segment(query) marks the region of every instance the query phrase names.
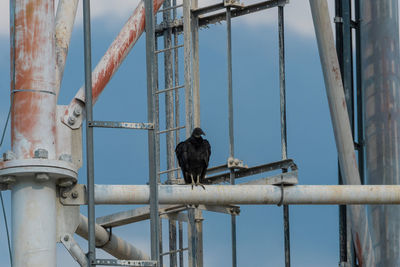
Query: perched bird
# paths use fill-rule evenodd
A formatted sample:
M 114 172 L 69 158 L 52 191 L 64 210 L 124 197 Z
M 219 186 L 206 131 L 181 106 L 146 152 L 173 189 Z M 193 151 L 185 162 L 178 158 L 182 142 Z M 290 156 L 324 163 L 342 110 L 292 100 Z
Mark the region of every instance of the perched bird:
M 188 139 L 184 141 L 179 143 L 176 147 L 175 151 L 178 161 L 179 165 L 181 168 L 186 185 L 187 184 L 192 184 L 192 188 L 193 190 L 193 185 L 202 186 L 204 190 L 205 188 L 203 184 L 211 153 L 211 147 L 208 141 L 202 138 L 202 135 L 205 135 L 201 128 L 195 128 L 191 135 Z

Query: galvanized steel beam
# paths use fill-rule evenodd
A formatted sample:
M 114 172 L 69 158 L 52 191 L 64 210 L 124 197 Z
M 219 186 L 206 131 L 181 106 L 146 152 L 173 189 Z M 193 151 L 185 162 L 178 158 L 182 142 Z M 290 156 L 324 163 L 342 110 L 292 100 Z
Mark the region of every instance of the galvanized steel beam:
M 159 204 L 192 204 L 221 205 L 260 204 L 275 205 L 280 202 L 282 194 L 280 186 L 270 185 L 205 185 L 205 190 L 202 188 L 193 188 L 189 185 L 159 185 Z M 351 205 L 362 204 L 400 204 L 400 185 L 297 185 L 284 187 L 283 204 L 297 204 L 328 205 L 347 204 Z M 96 204 L 149 204 L 149 186 L 145 185 L 95 185 L 95 200 Z
M 95 228 L 96 246 L 102 249 L 118 259 L 129 260 L 147 260 L 151 258 L 148 255 L 141 251 L 131 244 L 122 239 L 114 234 L 112 234 L 105 229 L 101 226 L 95 223 Z M 88 238 L 88 219 L 81 214 L 80 217 L 80 222 L 78 227 L 75 233 L 87 240 Z

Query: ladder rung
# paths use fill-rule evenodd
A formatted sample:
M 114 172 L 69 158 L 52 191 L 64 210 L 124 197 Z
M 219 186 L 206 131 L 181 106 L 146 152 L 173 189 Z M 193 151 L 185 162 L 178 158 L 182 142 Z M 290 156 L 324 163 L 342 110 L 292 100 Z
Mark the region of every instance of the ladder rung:
M 157 134 L 161 134 L 173 131 L 175 131 L 185 128 L 185 126 L 179 126 L 181 127 L 172 128 L 157 132 Z
M 183 4 L 178 5 L 174 6 L 173 6 L 162 9 L 161 9 L 157 12 L 164 12 L 172 9 L 176 9 L 183 6 Z
M 169 88 L 168 88 L 161 90 L 155 92 L 155 94 L 158 94 L 174 90 L 186 87 L 183 85 L 179 85 L 181 86 L 177 86 Z
M 109 121 L 89 121 L 88 124 L 89 127 L 93 127 L 112 128 L 116 128 L 135 129 L 139 129 L 150 130 L 154 129 L 154 127 L 152 123 L 137 123 L 127 122 Z
M 157 173 L 161 175 L 162 174 L 163 174 L 171 172 L 180 170 L 180 168 L 175 168 L 167 170 L 163 171 Z
M 175 250 L 159 254 L 161 255 L 159 256 L 164 256 L 177 253 L 182 252 L 188 250 L 188 248 L 182 248 L 184 249 Z
M 156 50 L 155 52 L 156 54 L 165 52 L 170 50 L 177 49 L 185 46 L 183 45 L 179 45 L 175 46 L 159 50 Z
M 106 259 L 97 259 L 93 261 L 95 265 L 110 266 L 124 266 L 143 267 L 153 267 L 157 266 L 157 261 L 143 260 L 126 260 Z

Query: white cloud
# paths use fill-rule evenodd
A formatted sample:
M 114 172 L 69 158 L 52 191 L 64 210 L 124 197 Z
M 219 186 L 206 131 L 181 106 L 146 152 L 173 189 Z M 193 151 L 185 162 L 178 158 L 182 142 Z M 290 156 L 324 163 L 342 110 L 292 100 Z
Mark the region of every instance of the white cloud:
M 113 22 L 118 21 L 120 25 L 121 20 L 125 21 L 136 7 L 139 0 L 96 0 L 91 2 L 91 15 L 93 19 L 105 19 L 108 26 L 112 26 Z M 314 35 L 311 15 L 308 0 L 291 0 L 285 9 L 285 17 L 286 29 L 297 32 L 300 36 L 311 37 Z M 276 24 L 277 13 L 274 9 L 251 14 L 243 17 L 243 23 L 248 26 L 253 27 Z M 0 36 L 8 36 L 9 32 L 9 1 L 0 1 Z M 82 23 L 82 5 L 80 1 L 76 20 L 79 27 Z M 219 2 L 220 0 L 199 0 L 199 6 L 203 6 Z M 241 2 L 247 5 L 262 1 L 260 0 L 242 0 Z M 334 0 L 330 0 L 329 3 L 331 14 L 330 12 L 331 19 L 334 16 L 333 11 Z M 182 0 L 178 0 L 178 4 L 182 2 Z M 56 1 L 57 6 L 58 1 Z

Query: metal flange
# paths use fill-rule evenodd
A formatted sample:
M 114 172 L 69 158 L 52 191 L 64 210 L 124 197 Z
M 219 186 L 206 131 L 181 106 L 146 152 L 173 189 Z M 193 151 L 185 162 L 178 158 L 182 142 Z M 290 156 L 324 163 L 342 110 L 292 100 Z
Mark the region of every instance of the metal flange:
M 57 184 L 62 187 L 70 186 L 76 183 L 77 179 L 77 168 L 73 163 L 61 160 L 52 160 L 40 158 L 36 158 L 32 159 L 15 159 L 4 161 L 0 161 L 0 184 L 9 186 L 16 182 L 20 179 L 29 177 L 34 178 L 39 182 L 44 182 L 51 179 L 56 181 Z

